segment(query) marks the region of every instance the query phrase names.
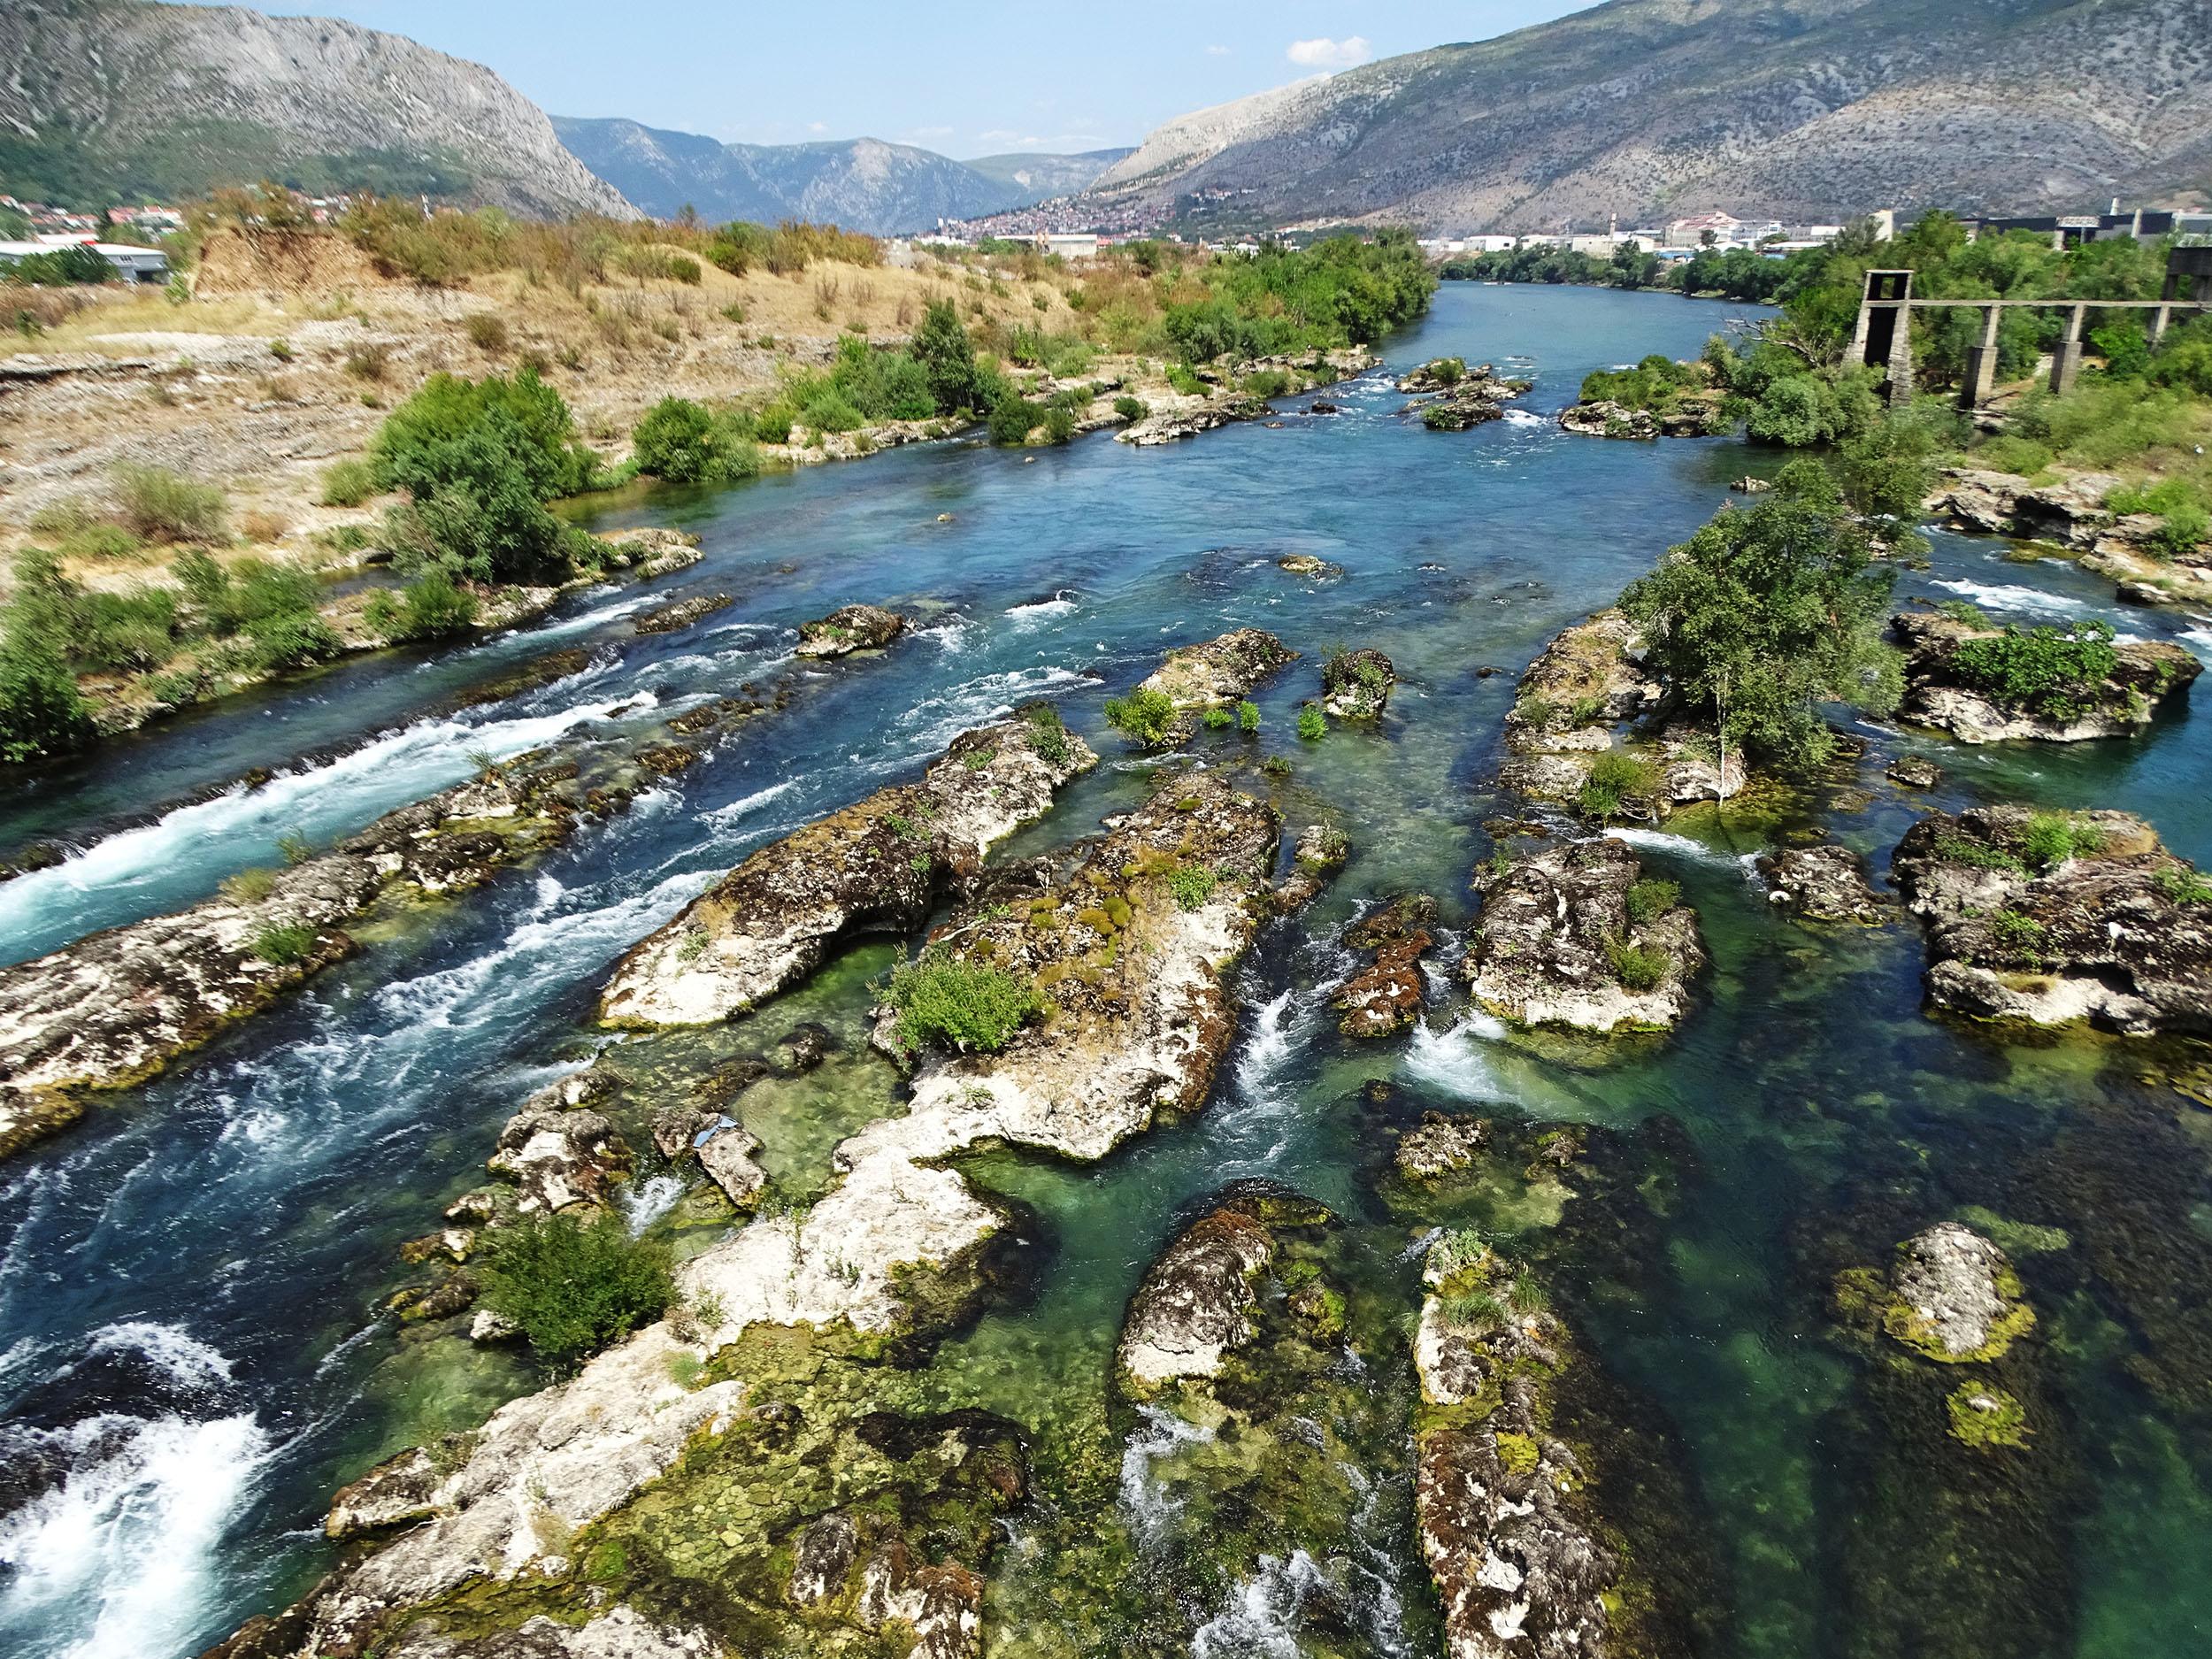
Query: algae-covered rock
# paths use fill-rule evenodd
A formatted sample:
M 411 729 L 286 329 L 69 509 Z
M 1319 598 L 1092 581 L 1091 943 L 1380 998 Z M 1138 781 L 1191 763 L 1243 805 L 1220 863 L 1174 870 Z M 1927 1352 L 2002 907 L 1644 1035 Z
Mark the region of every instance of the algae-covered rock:
M 1042 709 L 959 735 L 918 783 L 888 787 L 757 852 L 618 960 L 601 995 L 600 1018 L 610 1025 L 649 1026 L 712 1024 L 751 1010 L 815 969 L 834 942 L 859 932 L 906 932 L 921 924 L 949 879 L 972 875 L 989 845 L 1050 808 L 1056 789 L 1096 764 L 1096 757 L 1048 710 Z
M 1671 1604 L 1690 1586 L 1653 1581 L 1607 1502 L 1626 1482 L 1609 1481 L 1601 1458 L 1628 1455 L 1616 1430 L 1574 1396 L 1577 1374 L 1594 1364 L 1534 1279 L 1516 1263 L 1468 1234 L 1448 1234 L 1430 1248 L 1423 1274 L 1425 1289 L 1414 1349 L 1423 1408 L 1417 1418 L 1418 1544 L 1442 1601 L 1446 1652 L 1454 1659 L 1587 1659 L 1673 1652 L 1679 1611 Z
M 2110 668 L 2096 678 L 2070 685 L 2053 685 L 2043 676 L 2014 689 L 1970 670 L 1962 649 L 2007 641 L 2017 632 L 1936 613 L 1906 612 L 1893 618 L 1891 628 L 1906 656 L 1907 690 L 1900 711 L 1906 718 L 1945 730 L 1970 743 L 2022 739 L 2069 741 L 2126 735 L 2149 724 L 2160 704 L 2185 689 L 2203 670 L 2197 657 L 2181 646 L 2162 641 L 2115 641 L 2098 649 L 2109 649 Z
M 1563 430 L 1575 434 L 1638 440 L 1652 440 L 1660 436 L 1659 422 L 1648 411 L 1631 410 L 1611 400 L 1595 400 L 1574 404 L 1560 412 L 1558 422 Z
M 698 596 L 640 613 L 632 619 L 633 631 L 639 635 L 652 635 L 677 632 L 728 607 L 735 602 L 728 593 Z
M 1452 1115 L 1432 1110 L 1425 1112 L 1420 1124 L 1400 1135 L 1394 1163 L 1398 1172 L 1409 1181 L 1436 1181 L 1471 1166 L 1489 1141 L 1489 1125 L 1483 1118 Z
M 1884 1328 L 1892 1338 L 1930 1357 L 1948 1363 L 1996 1359 L 2034 1322 L 2011 1265 L 1997 1245 L 1959 1223 L 1938 1223 L 1901 1244 L 1890 1274 L 1891 1298 L 1885 1310 Z
M 1384 653 L 1369 647 L 1330 656 L 1322 665 L 1323 710 L 1330 718 L 1340 719 L 1367 719 L 1378 718 L 1384 710 L 1397 678 L 1395 667 Z
M 1507 864 L 1479 866 L 1474 881 L 1484 904 L 1461 969 L 1478 1003 L 1494 1014 L 1524 1025 L 1564 1025 L 1603 1033 L 1623 1029 L 1667 1030 L 1680 1021 L 1690 1007 L 1690 982 L 1706 958 L 1694 913 L 1655 888 L 1640 887 L 1641 864 L 1625 842 L 1601 837 L 1541 850 Z
M 1371 964 L 1349 976 L 1331 1000 L 1339 1018 L 1339 1029 L 1348 1037 L 1380 1038 L 1401 1031 L 1418 1019 L 1425 1003 L 1426 985 L 1421 962 L 1433 941 L 1427 928 L 1435 920 L 1436 902 L 1424 895 L 1403 895 L 1375 910 L 1346 931 L 1346 944 L 1374 952 Z
M 1254 1284 L 1276 1255 L 1275 1225 L 1313 1226 L 1329 1219 L 1325 1209 L 1271 1181 L 1234 1183 L 1201 1216 L 1179 1233 L 1148 1271 L 1125 1315 L 1117 1354 L 1118 1381 L 1130 1399 L 1150 1400 L 1170 1384 L 1216 1377 L 1226 1355 L 1258 1335 L 1259 1307 Z
M 1804 918 L 1816 921 L 1874 924 L 1881 920 L 1881 902 L 1868 880 L 1863 862 L 1849 849 L 1837 843 L 1805 848 L 1786 849 L 1761 855 L 1755 864 L 1766 885 L 1770 901 Z
M 795 654 L 802 657 L 820 660 L 834 659 L 857 651 L 882 649 L 909 628 L 906 619 L 887 609 L 866 604 L 851 604 L 831 612 L 828 616 L 803 624 Z
M 2019 807 L 1989 807 L 1924 818 L 1906 833 L 1893 860 L 1892 879 L 1927 926 L 1927 997 L 1932 1006 L 1976 1018 L 2056 1025 L 2085 1020 L 2130 1034 L 2212 1032 L 2212 888 L 2188 863 L 2165 850 L 2147 824 L 2125 813 L 2038 814 Z

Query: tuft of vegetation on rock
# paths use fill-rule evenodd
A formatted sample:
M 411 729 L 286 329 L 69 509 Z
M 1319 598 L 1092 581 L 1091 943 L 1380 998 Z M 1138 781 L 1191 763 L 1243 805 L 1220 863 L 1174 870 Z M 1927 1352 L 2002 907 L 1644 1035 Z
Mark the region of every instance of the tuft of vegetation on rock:
M 513 1324 L 540 1356 L 557 1367 L 570 1368 L 603 1347 L 662 1317 L 675 1295 L 666 1248 L 654 1242 L 633 1239 L 619 1218 L 607 1214 L 585 1222 L 567 1214 L 523 1217 L 495 1232 L 477 1271 L 482 1305 Z

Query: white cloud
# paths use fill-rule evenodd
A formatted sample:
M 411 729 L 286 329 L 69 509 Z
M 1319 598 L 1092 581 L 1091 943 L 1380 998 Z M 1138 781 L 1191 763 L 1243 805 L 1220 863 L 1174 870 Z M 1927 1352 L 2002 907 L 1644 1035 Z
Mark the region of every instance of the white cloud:
M 1204 49 L 1207 55 L 1217 57 L 1226 57 L 1232 55 L 1232 49 L 1225 45 L 1209 45 Z
M 1370 61 L 1374 56 L 1372 45 L 1365 37 L 1354 35 L 1339 42 L 1325 37 L 1295 41 L 1288 47 L 1286 56 L 1291 63 L 1302 66 L 1327 71 L 1348 69 Z
M 809 123 L 807 130 L 817 134 L 826 133 L 829 129 L 826 123 L 818 121 Z

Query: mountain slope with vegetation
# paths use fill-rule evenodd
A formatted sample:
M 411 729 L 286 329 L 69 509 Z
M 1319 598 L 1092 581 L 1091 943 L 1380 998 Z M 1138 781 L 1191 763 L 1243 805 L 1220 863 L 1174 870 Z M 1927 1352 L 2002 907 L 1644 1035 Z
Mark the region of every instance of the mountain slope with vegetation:
M 242 8 L 134 4 L 132 0 L 12 0 L 0 7 L 0 59 L 12 66 L 0 86 L 0 179 L 17 196 L 94 206 L 130 199 L 179 199 L 268 177 L 311 192 L 365 188 L 404 195 L 425 194 L 554 218 L 584 211 L 634 218 L 626 200 L 564 149 L 544 113 L 493 72 L 385 33 L 333 19 L 267 17 Z
M 1093 188 L 1102 219 L 1161 214 L 1233 227 L 1317 221 L 1407 221 L 1437 230 L 1498 230 L 1668 216 L 1716 207 L 1799 219 L 1885 206 L 2023 211 L 2101 205 L 2108 196 L 2212 188 L 2212 2 L 2200 0 L 1609 0 L 1607 4 L 1493 40 L 1404 55 L 1182 117 L 1160 128 Z
M 937 221 L 1002 211 L 1087 186 L 1123 151 L 1086 157 L 1002 156 L 972 165 L 927 150 L 869 138 L 780 146 L 727 144 L 703 135 L 653 128 L 630 119 L 555 118 L 554 127 L 570 150 L 649 214 L 673 219 L 688 204 L 707 219 L 833 223 L 875 235 L 932 229 Z

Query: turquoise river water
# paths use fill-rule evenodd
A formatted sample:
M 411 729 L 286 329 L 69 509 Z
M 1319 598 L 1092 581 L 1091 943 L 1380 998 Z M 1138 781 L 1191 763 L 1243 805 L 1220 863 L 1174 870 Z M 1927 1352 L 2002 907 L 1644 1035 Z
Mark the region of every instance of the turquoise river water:
M 1192 1202 L 1239 1175 L 1277 1176 L 1356 1221 L 1386 1276 L 1410 1233 L 1375 1196 L 1376 1133 L 1359 1096 L 1378 1078 L 1415 1102 L 1629 1129 L 1665 1119 L 1671 1199 L 1626 1260 L 1594 1257 L 1567 1299 L 1592 1345 L 1681 1457 L 1727 1616 L 1715 1651 L 1770 1659 L 1855 1651 L 1884 1596 L 1949 1593 L 1903 1563 L 1921 1544 L 1912 1472 L 1858 1388 L 1864 1359 L 1832 1335 L 1825 1285 L 1840 1258 L 1872 1263 L 1916 1226 L 1969 1210 L 1998 1217 L 2035 1303 L 2055 1476 L 1988 1509 L 1985 1548 L 2036 1565 L 1997 1652 L 2154 1659 L 2212 1651 L 2212 1448 L 2203 1416 L 2212 1320 L 2212 1116 L 2161 1079 L 2190 1057 L 2090 1037 L 2022 1043 L 1926 1019 L 1911 926 L 1817 935 L 1772 914 L 1745 865 L 1767 836 L 1826 828 L 1881 864 L 1918 810 L 2005 797 L 2141 811 L 2184 856 L 2212 863 L 2212 743 L 2185 710 L 2131 741 L 1974 750 L 1871 726 L 1866 759 L 1779 823 L 1698 818 L 1633 838 L 1698 906 L 1716 962 L 1677 1036 L 1612 1054 L 1525 1039 L 1450 1007 L 1403 1041 L 1354 1051 L 1325 1011 L 1340 924 L 1375 895 L 1425 890 L 1463 928 L 1513 679 L 1553 633 L 1603 603 L 1775 457 L 1724 441 L 1616 443 L 1563 435 L 1551 419 L 1588 370 L 1696 347 L 1741 310 L 1610 291 L 1447 285 L 1428 320 L 1387 342 L 1390 370 L 1331 394 L 1345 412 L 1236 427 L 1141 452 L 1099 437 L 1029 456 L 941 443 L 712 492 L 627 498 L 602 521 L 675 522 L 704 536 L 705 562 L 666 584 L 584 594 L 545 622 L 442 657 L 364 661 L 132 737 L 0 803 L 0 849 L 60 839 L 71 860 L 0 886 L 0 962 L 200 898 L 295 829 L 324 841 L 469 774 L 478 749 L 503 757 L 726 693 L 786 660 L 797 621 L 864 599 L 919 617 L 920 635 L 724 738 L 707 760 L 548 859 L 388 937 L 178 1068 L 0 1171 L 0 1655 L 185 1656 L 297 1594 L 328 1561 L 319 1525 L 330 1490 L 400 1444 L 472 1423 L 530 1381 L 511 1357 L 402 1333 L 379 1307 L 401 1274 L 394 1250 L 476 1179 L 498 1125 L 528 1092 L 588 1052 L 590 999 L 610 961 L 754 846 L 917 769 L 959 730 L 1026 698 L 1049 695 L 1108 760 L 1019 845 L 1068 841 L 1142 794 L 1147 774 L 1099 716 L 1170 645 L 1258 625 L 1306 655 L 1262 692 L 1263 745 L 1295 764 L 1273 790 L 1290 826 L 1330 817 L 1356 849 L 1331 892 L 1237 970 L 1241 1031 L 1208 1111 L 1087 1167 L 994 1156 L 977 1172 L 1040 1211 L 1052 1238 L 1041 1287 L 946 1346 L 926 1386 L 1056 1434 L 1094 1432 L 1117 1320 L 1144 1266 Z M 895 1106 L 895 1079 L 858 1041 L 867 985 L 895 948 L 853 949 L 744 1036 L 818 1018 L 846 1040 L 823 1071 L 747 1097 L 779 1180 L 818 1187 L 839 1135 Z M 1900 595 L 1963 596 L 2022 621 L 2091 617 L 2212 651 L 2212 623 L 2116 606 L 2108 583 L 1989 541 L 1942 536 Z M 1525 409 L 1468 434 L 1432 434 L 1404 418 L 1389 375 L 1444 353 L 1535 376 Z M 1437 1651 L 1400 1499 L 1376 1506 L 1353 1647 L 1384 1655 Z M 1301 744 L 1290 732 L 1318 657 L 1337 643 L 1386 650 L 1402 681 L 1381 726 Z M 1294 1575 L 1245 1586 L 1193 1639 L 1201 1655 L 1296 1655 Z M 994 1645 L 1046 1653 L 1050 1565 L 1014 1548 L 995 1594 Z M 462 695 L 549 649 L 574 647 L 586 664 L 557 681 L 486 703 Z M 714 590 L 738 603 L 683 633 L 634 638 L 628 612 Z M 1907 749 L 1940 760 L 1944 787 L 1907 797 L 1881 772 Z M 1156 1502 L 1133 1438 L 1121 1502 Z M 1298 579 L 1273 561 L 1318 553 L 1340 577 Z M 1488 1225 L 1541 1230 L 1541 1205 L 1502 1206 Z M 673 1194 L 640 1191 L 632 1213 L 644 1225 Z

